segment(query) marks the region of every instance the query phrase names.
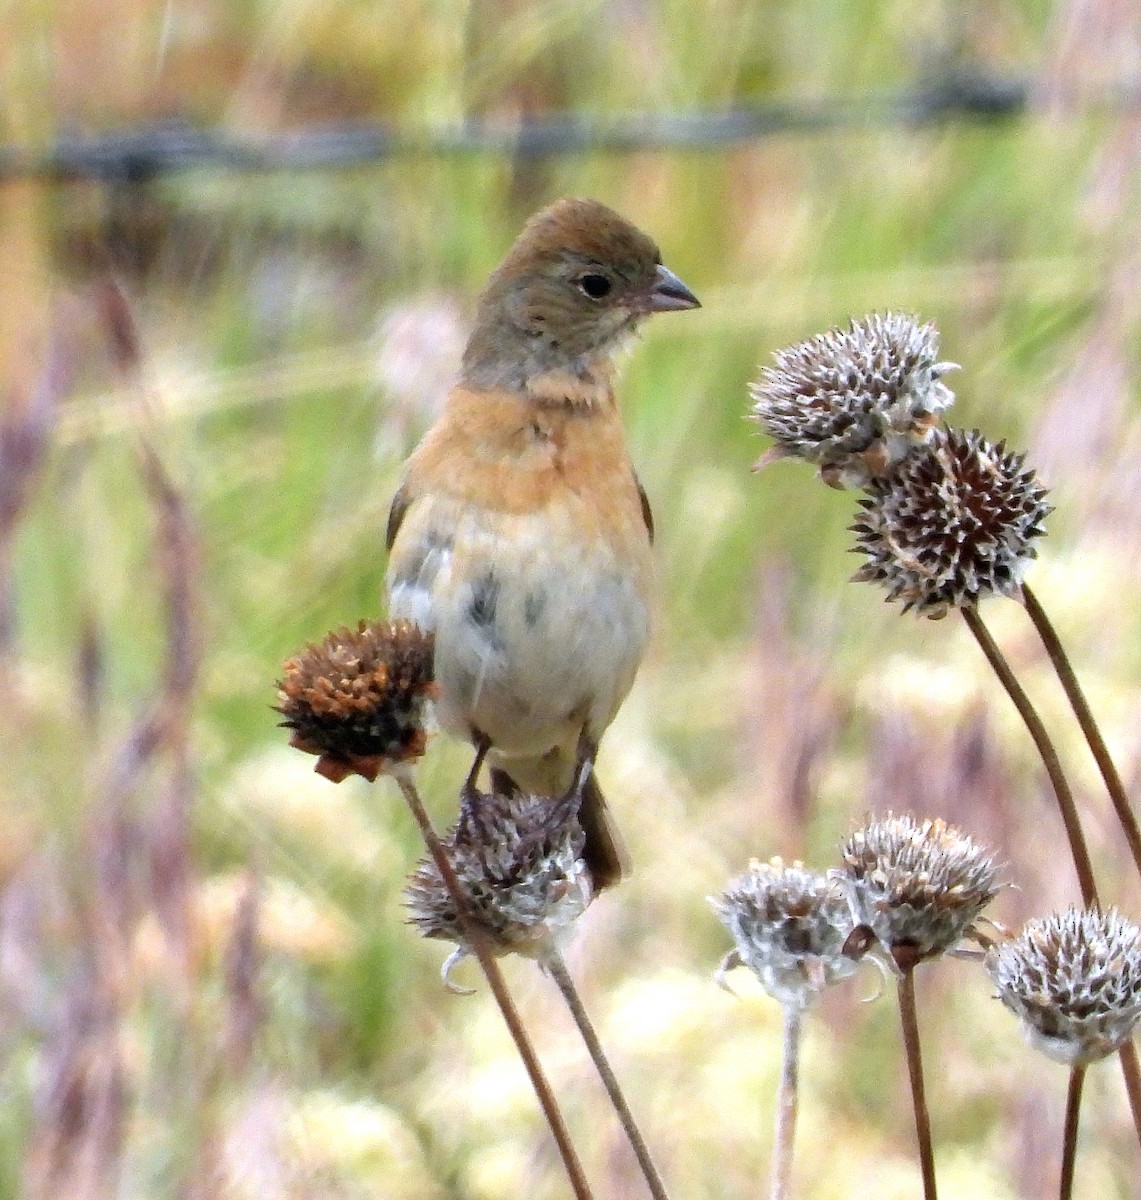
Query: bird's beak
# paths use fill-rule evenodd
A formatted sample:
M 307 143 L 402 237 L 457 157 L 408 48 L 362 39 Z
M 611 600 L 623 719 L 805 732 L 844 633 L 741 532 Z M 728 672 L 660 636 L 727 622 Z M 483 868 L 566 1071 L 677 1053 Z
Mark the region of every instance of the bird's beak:
M 697 298 L 676 274 L 663 265 L 658 265 L 653 286 L 649 298 L 649 312 L 677 311 L 701 307 Z

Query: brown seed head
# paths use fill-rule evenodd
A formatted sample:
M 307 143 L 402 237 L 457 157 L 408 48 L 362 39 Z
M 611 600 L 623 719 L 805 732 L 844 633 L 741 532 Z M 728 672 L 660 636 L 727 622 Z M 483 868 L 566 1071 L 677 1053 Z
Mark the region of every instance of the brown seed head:
M 416 760 L 425 750 L 430 719 L 430 703 L 435 694 L 432 637 L 408 622 L 360 622 L 356 631 L 341 628 L 284 663 L 276 709 L 284 718 L 281 724 L 294 731 L 290 745 L 319 756 L 316 769 L 336 783 L 355 772 L 372 781 L 382 771 L 389 771 Z
M 769 994 L 780 1003 L 804 1010 L 811 1006 L 826 987 L 850 975 L 858 964 L 844 953 L 845 942 L 853 926 L 847 902 L 835 883 L 797 862 L 787 866 L 779 857 L 764 863 L 753 861 L 745 872 L 731 881 L 722 894 L 709 901 L 734 938 L 737 947 L 723 961 L 718 977 L 736 965 L 744 965 L 753 971 Z
M 920 961 L 943 954 L 962 938 L 998 889 L 997 869 L 991 858 L 968 837 L 939 819 L 919 822 L 910 816 L 889 814 L 852 834 L 842 849 L 842 867 L 834 874 L 846 892 L 855 924 L 868 926 L 890 953 L 898 970 L 908 970 Z
M 1084 1066 L 1117 1050 L 1127 1041 L 1141 1016 L 1141 928 L 1115 910 L 1073 909 L 1027 922 L 1019 936 L 989 947 L 985 963 L 1002 1001 L 1019 1019 L 1024 1035 L 1031 1044 L 1051 1058 L 1070 1065 Z
M 951 429 L 939 435 L 931 446 L 916 451 L 891 475 L 871 482 L 852 531 L 856 536 L 855 550 L 868 558 L 852 579 L 880 584 L 887 590 L 887 598 L 934 619 L 943 617 L 950 608 L 966 608 L 991 595 L 1011 595 L 1017 591 L 1027 566 L 1037 553 L 1033 542 L 1044 533 L 1043 523 L 1051 509 L 1033 471 L 1025 469 L 1023 455 L 1005 452 L 1004 443 L 992 445 L 979 432 Z
M 847 330 L 836 328 L 775 354 L 776 366 L 764 368 L 758 381 L 751 386 L 752 414 L 777 444 L 769 457 L 799 456 L 819 466 L 823 480 L 836 487 L 858 487 L 885 473 L 931 435 L 940 414 L 953 402 L 954 394 L 941 380 L 956 364 L 938 361 L 938 335 L 932 324 L 919 325 L 914 318 L 889 312 L 852 320 Z
M 553 942 L 568 933 L 593 898 L 590 874 L 583 859 L 584 837 L 575 805 L 528 793 L 483 793 L 465 792 L 458 820 L 443 840 L 468 903 L 469 912 L 495 953 L 516 953 L 539 958 Z M 458 920 L 455 905 L 434 862 L 426 856 L 411 875 L 404 894 L 411 920 L 423 936 L 453 941 L 461 948 L 445 965 L 445 979 L 451 966 L 470 951 Z

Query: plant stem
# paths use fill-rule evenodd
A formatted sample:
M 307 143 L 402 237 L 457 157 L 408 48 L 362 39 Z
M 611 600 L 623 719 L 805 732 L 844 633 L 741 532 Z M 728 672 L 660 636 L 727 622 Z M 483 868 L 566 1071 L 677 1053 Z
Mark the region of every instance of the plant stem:
M 576 1200 L 594 1200 L 552 1090 L 544 1075 L 533 1047 L 495 959 L 488 950 L 485 938 L 471 917 L 467 901 L 448 855 L 432 825 L 414 784 L 406 775 L 395 775 L 396 780 L 421 831 L 424 840 L 455 906 L 461 929 L 480 965 L 515 1043 L 561 1156 Z
M 786 1200 L 789 1195 L 798 1102 L 798 1073 L 802 1010 L 791 1004 L 784 1004 L 783 1053 L 772 1169 L 770 1200 Z
M 1134 1125 L 1139 1141 L 1141 1141 L 1141 1069 L 1135 1044 L 1132 1040 L 1127 1040 L 1121 1047 L 1118 1052 Z
M 1032 590 L 1024 583 L 1021 590 L 1025 608 L 1040 637 L 1084 735 L 1104 781 L 1127 841 L 1137 870 L 1141 874 L 1141 829 L 1133 812 L 1121 778 L 1115 766 L 1068 657 L 1054 627 Z
M 1099 906 L 1099 901 L 1091 863 L 1071 790 L 1062 770 L 1056 750 L 1030 699 L 1018 681 L 1005 657 L 991 636 L 976 608 L 966 607 L 959 610 L 987 659 L 1015 705 L 1039 752 L 1054 790 L 1068 838 L 1083 901 L 1086 907 Z
M 581 1035 L 633 1150 L 654 1200 L 668 1200 L 666 1190 L 644 1140 L 631 1112 L 563 959 L 557 950 L 551 947 L 541 960 L 561 992 Z
M 1059 1190 L 1060 1200 L 1071 1200 L 1078 1132 L 1081 1097 L 1085 1074 L 1085 1068 L 1081 1066 L 1073 1066 L 1070 1072 L 1063 1135 L 1063 1148 Z
M 1038 748 L 1054 788 L 1069 839 L 1085 907 L 1101 907 L 1093 877 L 1092 868 L 1071 792 L 1062 772 L 1056 751 L 1035 709 L 976 611 L 967 607 L 960 611 L 1017 708 Z M 1127 1041 L 1118 1052 L 1135 1130 L 1141 1143 L 1141 1068 L 1133 1041 Z M 1028 601 L 1028 611 L 1049 651 L 1049 643 L 1042 629 L 1050 628 L 1040 607 L 1024 584 L 1023 591 Z M 1075 694 L 1071 694 L 1058 660 L 1050 653 L 1056 669 L 1077 713 L 1077 702 L 1073 695 L 1082 696 L 1075 677 L 1073 683 Z M 1042 614 L 1043 626 L 1039 626 L 1034 613 Z M 1072 674 L 1067 660 L 1065 670 Z M 1090 726 L 1097 731 L 1091 717 Z
M 914 971 L 909 969 L 903 972 L 898 985 L 899 1002 L 905 1050 L 911 1087 L 923 1185 L 924 1200 L 936 1200 L 936 1181 L 929 1115 L 925 1095 L 914 985 Z

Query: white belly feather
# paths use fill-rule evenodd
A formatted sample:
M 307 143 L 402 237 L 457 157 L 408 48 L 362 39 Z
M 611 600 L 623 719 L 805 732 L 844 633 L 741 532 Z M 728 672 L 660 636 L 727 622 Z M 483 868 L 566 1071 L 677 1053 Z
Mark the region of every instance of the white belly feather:
M 601 539 L 574 555 L 582 539 L 560 537 L 559 514 L 549 509 L 526 515 L 495 514 L 494 527 L 469 507 L 437 501 L 407 513 L 389 571 L 390 616 L 410 620 L 436 633 L 436 675 L 441 688 L 440 724 L 460 736 L 470 737 L 474 729 L 486 734 L 499 751 L 508 755 L 539 755 L 556 746 L 573 745 L 583 727 L 595 737 L 609 724 L 632 682 L 648 639 L 650 616 L 629 563 L 621 564 Z

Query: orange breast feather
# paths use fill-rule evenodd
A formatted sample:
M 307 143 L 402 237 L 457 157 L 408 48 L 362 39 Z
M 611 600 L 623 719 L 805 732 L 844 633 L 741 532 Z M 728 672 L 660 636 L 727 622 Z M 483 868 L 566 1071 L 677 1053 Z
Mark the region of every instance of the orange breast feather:
M 404 486 L 410 502 L 423 495 L 444 496 L 486 511 L 519 514 L 566 507 L 572 510 L 578 534 L 585 540 L 601 538 L 620 554 L 646 555 L 649 541 L 648 513 L 628 456 L 619 415 L 613 402 L 594 406 L 540 405 L 505 392 L 479 393 L 457 388 L 450 397 L 445 416 L 430 432 L 410 460 Z

